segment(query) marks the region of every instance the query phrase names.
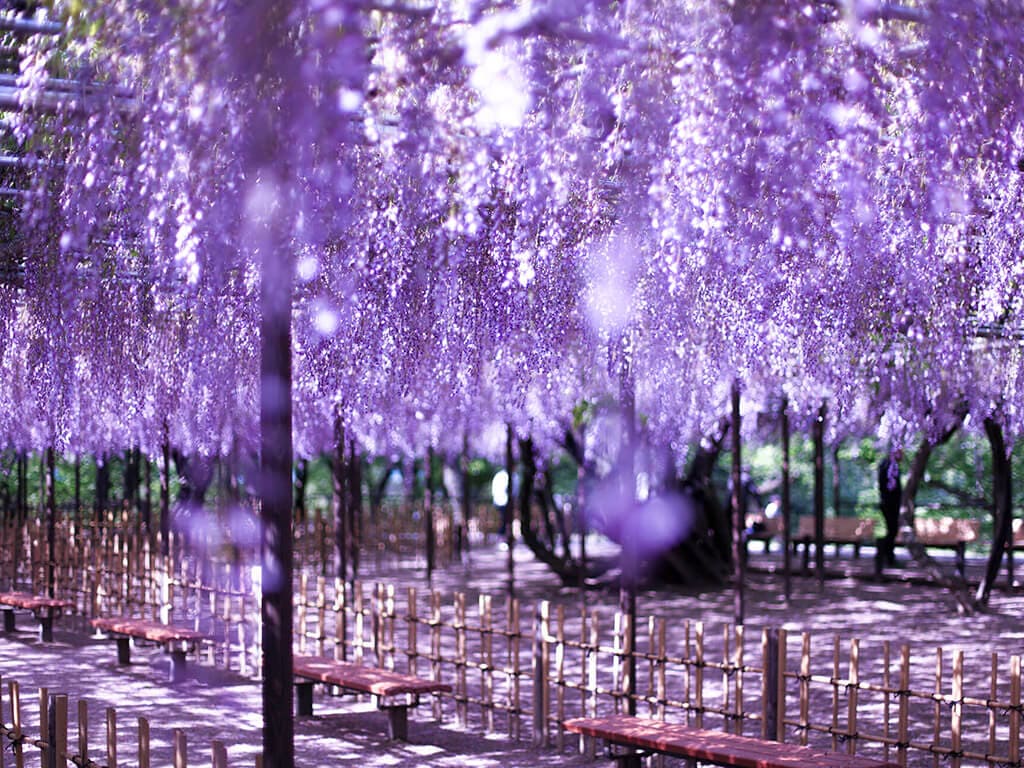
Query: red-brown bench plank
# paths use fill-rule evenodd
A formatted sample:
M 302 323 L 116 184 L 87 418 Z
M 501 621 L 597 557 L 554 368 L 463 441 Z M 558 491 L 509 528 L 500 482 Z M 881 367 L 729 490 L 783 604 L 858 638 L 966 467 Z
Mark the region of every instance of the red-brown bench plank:
M 193 629 L 162 624 L 157 622 L 127 617 L 100 617 L 91 620 L 91 625 L 98 630 L 116 635 L 119 664 L 126 665 L 130 663 L 130 639 L 135 638 L 161 644 L 171 657 L 169 678 L 171 682 L 178 682 L 184 678 L 186 653 L 209 635 Z
M 304 682 L 297 682 L 298 714 L 311 716 L 313 712 L 312 689 L 314 683 L 323 683 L 337 686 L 344 689 L 374 695 L 377 699 L 377 707 L 388 714 L 389 738 L 407 740 L 407 711 L 409 707 L 418 705 L 420 694 L 447 692 L 452 690 L 451 685 L 373 667 L 319 657 L 295 656 L 293 660 L 293 674 Z M 389 702 L 384 701 L 397 696 L 405 696 L 404 702 Z
M 572 732 L 604 740 L 610 743 L 738 768 L 895 768 L 896 764 L 859 756 L 822 750 L 814 748 L 759 739 L 642 718 L 619 715 L 600 718 L 580 718 L 566 721 L 563 727 Z M 618 758 L 623 766 L 640 765 L 637 755 L 623 755 Z
M 65 609 L 74 608 L 74 602 L 67 600 L 35 595 L 33 593 L 13 592 L 0 593 L 0 606 L 4 606 L 4 632 L 15 632 L 15 620 L 14 609 L 29 610 L 34 614 L 40 625 L 40 639 L 45 642 L 53 642 L 52 628 L 54 619 L 60 616 Z

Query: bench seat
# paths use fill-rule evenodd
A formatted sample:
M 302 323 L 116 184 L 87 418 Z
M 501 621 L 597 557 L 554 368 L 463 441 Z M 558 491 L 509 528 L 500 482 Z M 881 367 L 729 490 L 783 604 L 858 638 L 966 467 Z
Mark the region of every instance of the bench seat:
M 40 627 L 40 640 L 44 642 L 53 642 L 53 620 L 60 617 L 66 609 L 74 608 L 74 602 L 67 600 L 35 595 L 28 593 L 15 591 L 11 592 L 0 593 L 0 608 L 4 613 L 4 631 L 9 633 L 15 631 L 15 618 L 14 609 L 30 610 L 38 620 Z
M 450 685 L 374 667 L 320 657 L 294 656 L 293 661 L 293 675 L 302 682 L 296 682 L 298 715 L 312 716 L 313 712 L 312 690 L 314 683 L 323 683 L 337 686 L 342 689 L 374 695 L 378 708 L 388 713 L 389 738 L 407 740 L 407 711 L 409 707 L 418 705 L 420 694 L 449 692 L 453 689 Z
M 91 624 L 95 629 L 115 636 L 118 648 L 118 663 L 124 665 L 130 664 L 130 642 L 132 638 L 151 642 L 162 645 L 171 658 L 169 677 L 171 682 L 178 682 L 184 679 L 186 654 L 196 648 L 201 641 L 208 639 L 208 635 L 197 630 L 169 625 L 147 620 L 127 617 L 100 617 L 91 620 Z
M 873 520 L 854 517 L 825 517 L 823 521 L 823 544 L 833 544 L 837 551 L 841 545 L 852 545 L 854 549 L 854 557 L 859 558 L 861 545 L 874 543 L 874 524 Z M 793 539 L 794 553 L 800 543 L 804 546 L 803 567 L 806 571 L 809 566 L 809 548 L 815 541 L 814 515 L 801 515 L 798 519 L 798 530 Z
M 966 555 L 966 546 L 980 537 L 980 521 L 947 517 L 935 518 L 916 517 L 914 521 L 914 533 L 916 541 L 925 547 L 947 549 L 953 550 L 955 555 L 955 566 L 961 577 L 965 577 Z M 902 532 L 897 537 L 895 544 L 905 546 L 906 542 Z
M 611 744 L 737 768 L 895 768 L 896 764 L 859 756 L 720 732 L 644 718 L 617 715 L 597 718 L 579 718 L 566 721 L 563 726 L 571 732 L 603 740 Z M 639 767 L 641 755 L 635 752 L 614 756 L 622 768 Z

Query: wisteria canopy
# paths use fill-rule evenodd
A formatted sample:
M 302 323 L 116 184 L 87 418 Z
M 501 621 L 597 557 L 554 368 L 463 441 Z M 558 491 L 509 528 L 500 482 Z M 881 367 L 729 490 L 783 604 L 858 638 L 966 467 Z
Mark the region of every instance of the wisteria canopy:
M 0 311 L 0 443 L 88 452 L 132 444 L 153 451 L 166 438 L 185 449 L 221 454 L 258 446 L 260 254 L 246 233 L 268 216 L 286 222 L 288 278 L 292 280 L 295 451 L 309 456 L 332 445 L 336 418 L 369 449 L 458 447 L 464 434 L 487 435 L 506 422 L 542 441 L 561 434 L 578 404 L 616 398 L 626 376 L 651 437 L 680 447 L 727 413 L 730 386 L 739 381 L 747 408 L 763 408 L 785 396 L 795 414 L 812 414 L 827 400 L 835 429 L 866 429 L 901 442 L 915 433 L 936 434 L 963 414 L 995 418 L 1012 437 L 1021 433 L 1024 130 L 1024 6 L 1017 0 L 762 0 L 539 0 L 509 3 L 492 0 L 300 0 L 279 4 L 287 30 L 286 65 L 247 69 L 259 53 L 259 35 L 227 0 L 55 0 L 28 17 L 6 12 L 3 36 L 19 55 L 20 72 L 5 89 L 5 147 L 22 187 L 6 200 Z M 270 103 L 277 128 L 272 162 L 255 177 L 244 150 Z M 44 34 L 16 29 L 15 18 L 30 18 Z

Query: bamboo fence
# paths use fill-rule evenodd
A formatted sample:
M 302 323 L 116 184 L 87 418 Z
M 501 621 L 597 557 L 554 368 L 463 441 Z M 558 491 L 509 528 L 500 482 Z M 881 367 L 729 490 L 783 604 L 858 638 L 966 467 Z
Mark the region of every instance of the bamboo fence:
M 100 735 L 91 728 L 89 704 L 85 699 L 74 701 L 64 694 L 51 693 L 46 687 L 38 689 L 38 718 L 34 720 L 35 731 L 22 705 L 21 686 L 17 680 L 0 681 L 0 738 L 9 743 L 10 754 L 0 747 L 0 768 L 9 764 L 17 768 L 24 768 L 26 762 L 48 768 L 72 764 L 78 768 L 115 768 L 125 763 L 141 768 L 150 768 L 152 751 L 149 718 L 138 717 L 133 741 L 133 759 L 127 760 L 118 751 L 120 727 L 116 710 L 109 707 L 105 709 Z M 188 768 L 187 732 L 183 729 L 174 729 L 172 739 L 172 768 Z M 227 751 L 224 742 L 216 740 L 211 743 L 211 768 L 228 768 Z M 77 737 L 73 740 L 68 738 L 71 733 Z M 2 701 L 6 692 L 7 702 Z
M 882 758 L 911 766 L 1021 766 L 1021 656 L 966 659 L 962 650 L 927 649 L 741 626 L 710 627 L 699 621 L 668 622 L 660 617 L 645 617 L 631 633 L 627 617 L 609 609 L 540 603 L 531 607 L 503 595 L 445 596 L 436 591 L 331 578 L 309 565 L 297 569 L 294 593 L 296 651 L 363 662 L 452 684 L 452 693 L 434 695 L 427 710 L 436 719 L 452 718 L 462 726 L 563 750 L 580 749 L 594 755 L 596 746 L 564 731 L 561 723 L 570 718 L 626 711 L 631 698 L 643 716 Z M 213 638 L 198 649 L 198 661 L 257 678 L 260 671 L 260 583 L 251 553 L 191 548 L 173 540 L 165 557 L 144 533 L 116 524 L 78 529 L 62 523 L 55 549 L 55 594 L 75 602 L 79 624 L 97 615 L 134 615 L 197 628 Z M 44 591 L 47 553 L 31 523 L 20 531 L 0 529 L 0 587 Z M 296 550 L 321 548 L 323 535 L 311 529 Z

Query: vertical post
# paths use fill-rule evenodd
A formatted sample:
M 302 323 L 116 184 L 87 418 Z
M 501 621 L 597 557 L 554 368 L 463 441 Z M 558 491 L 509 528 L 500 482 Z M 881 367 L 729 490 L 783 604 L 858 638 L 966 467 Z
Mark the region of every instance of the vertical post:
M 732 555 L 734 570 L 734 621 L 737 626 L 744 624 L 744 614 L 745 548 L 744 544 L 745 522 L 743 495 L 740 428 L 741 424 L 740 395 L 740 385 L 738 379 L 733 379 L 731 393 L 731 407 L 732 413 L 731 430 L 732 458 L 731 477 L 732 483 L 731 506 L 732 532 Z
M 161 551 L 165 559 L 169 554 L 170 528 L 170 475 L 171 453 L 169 437 L 169 426 L 165 419 L 163 440 L 161 448 L 161 457 L 162 461 L 160 477 L 160 523 Z
M 74 461 L 74 474 L 73 483 L 74 505 L 74 516 L 76 520 L 80 519 L 82 511 L 81 506 L 81 455 L 76 453 Z
M 513 484 L 512 480 L 514 471 L 513 444 L 513 429 L 510 423 L 506 428 L 505 463 L 505 469 L 508 480 L 505 506 L 500 510 L 503 517 L 502 524 L 505 531 L 505 543 L 507 551 L 507 591 L 510 600 L 515 598 L 515 572 L 514 557 L 515 537 L 514 532 L 515 506 L 513 502 Z
M 840 442 L 838 439 L 832 446 L 832 481 L 833 513 L 835 517 L 839 517 L 841 513 L 841 493 L 840 470 L 840 460 L 839 456 Z
M 790 604 L 792 587 L 791 569 L 792 565 L 791 540 L 791 518 L 792 514 L 790 492 L 790 430 L 788 410 L 788 400 L 783 398 L 781 409 L 782 475 L 781 498 L 781 507 L 783 538 L 783 558 L 784 598 L 787 605 Z
M 763 647 L 763 661 L 764 677 L 762 689 L 764 708 L 761 738 L 776 741 L 778 737 L 779 705 L 779 651 L 780 631 L 776 628 L 769 628 L 765 630 Z
M 851 642 L 849 666 L 849 676 L 847 692 L 847 750 L 850 755 L 856 754 L 858 734 L 857 713 L 859 698 L 859 642 L 855 637 Z
M 261 496 L 262 547 L 263 731 L 264 757 L 269 768 L 291 768 L 294 764 L 294 738 L 292 672 L 292 578 L 293 562 L 292 539 L 292 454 L 291 287 L 292 279 L 290 259 L 285 251 L 282 223 L 262 222 L 254 244 L 262 257 L 260 358 Z M 257 5 L 250 21 L 257 26 L 272 23 L 275 12 Z M 276 41 L 266 39 L 258 42 L 274 45 Z M 258 191 L 254 194 L 270 194 L 269 190 Z M 268 219 L 274 219 L 274 213 L 267 212 Z
M 900 650 L 900 678 L 898 694 L 898 725 L 897 762 L 904 767 L 907 763 L 907 756 L 909 740 L 910 654 L 910 645 L 903 644 Z
M 47 557 L 46 580 L 46 592 L 49 597 L 54 597 L 56 588 L 55 579 L 56 555 L 56 523 L 55 470 L 55 454 L 53 446 L 49 446 L 45 452 L 45 483 L 46 493 L 45 502 L 47 510 Z
M 89 738 L 88 711 L 87 701 L 83 699 L 78 701 L 77 707 L 78 723 L 78 755 L 81 759 L 82 765 L 87 765 L 89 761 L 88 758 L 89 748 L 88 744 Z
M 436 546 L 436 540 L 434 516 L 434 496 L 435 492 L 433 476 L 434 456 L 434 447 L 429 447 L 427 452 L 425 478 L 424 519 L 426 559 L 426 572 L 428 587 L 431 583 L 435 566 Z
M 812 427 L 814 450 L 814 487 L 813 494 L 815 541 L 815 567 L 819 591 L 823 591 L 824 587 L 824 439 L 824 426 L 826 411 L 826 406 L 823 402 L 819 410 Z
M 951 768 L 959 768 L 962 764 L 963 699 L 964 697 L 963 684 L 964 668 L 963 670 L 964 654 L 963 650 L 957 649 L 954 654 L 952 678 L 952 700 L 950 704 L 951 754 Z
M 347 576 L 348 506 L 347 472 L 344 428 L 340 413 L 336 412 L 334 422 L 334 455 L 332 463 L 332 478 L 334 513 L 334 544 L 337 566 L 336 577 L 344 582 Z
M 1010 671 L 1011 675 L 1010 690 L 1009 742 L 1008 747 L 1008 755 L 1010 764 L 1019 764 L 1021 755 L 1020 744 L 1021 710 L 1021 657 L 1013 654 L 1010 661 Z
M 548 746 L 547 732 L 548 672 L 547 665 L 548 659 L 547 646 L 548 628 L 550 607 L 548 601 L 540 601 L 535 616 L 533 648 L 532 652 L 533 668 L 533 746 Z
M 141 716 L 138 721 L 138 762 L 139 768 L 150 768 L 150 730 L 148 720 Z
M 117 768 L 118 763 L 117 754 L 117 731 L 116 712 L 114 708 L 108 708 L 106 711 L 106 730 L 107 762 L 108 768 Z M 141 764 L 141 728 L 140 730 L 140 766 Z
M 356 451 L 356 444 L 354 439 L 350 439 L 349 444 L 347 472 L 348 492 L 348 522 L 347 531 L 349 552 L 350 584 L 354 586 L 358 579 L 359 563 L 359 553 L 361 542 L 362 483 L 360 459 Z
M 187 768 L 187 741 L 184 729 L 174 729 L 173 736 L 173 764 L 174 768 Z

